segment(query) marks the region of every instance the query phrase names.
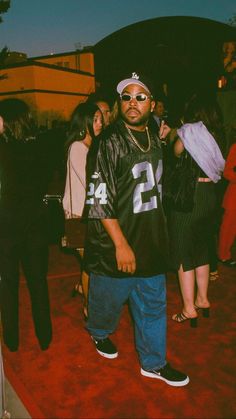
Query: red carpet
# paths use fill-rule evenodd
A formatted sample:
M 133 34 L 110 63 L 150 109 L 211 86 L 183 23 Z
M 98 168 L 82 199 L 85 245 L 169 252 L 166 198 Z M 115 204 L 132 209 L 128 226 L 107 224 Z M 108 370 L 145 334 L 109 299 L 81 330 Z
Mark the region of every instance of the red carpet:
M 236 327 L 235 301 L 236 287 L 236 269 L 220 267 L 220 280 L 210 283 L 210 298 L 212 306 L 210 319 L 199 318 L 199 325 L 197 329 L 191 329 L 188 322 L 180 325 L 172 322 L 169 316 L 181 307 L 177 281 L 173 275 L 169 276 L 167 284 L 168 290 L 168 358 L 173 365 L 188 373 L 191 381 L 188 386 L 181 388 L 171 387 L 164 383 L 141 376 L 137 355 L 134 348 L 132 322 L 125 306 L 119 327 L 113 338 L 119 349 L 119 357 L 114 360 L 104 359 L 97 354 L 90 338 L 85 329 L 82 314 L 82 302 L 80 297 L 72 298 L 70 294 L 76 279 L 77 266 L 73 256 L 61 254 L 56 247 L 52 245 L 49 275 L 49 284 L 54 332 L 53 342 L 48 351 L 42 352 L 34 335 L 28 293 L 25 282 L 21 281 L 20 295 L 21 301 L 20 321 L 21 325 L 21 345 L 18 352 L 12 354 L 4 347 L 4 363 L 6 375 L 33 418 L 115 418 L 162 418 L 236 418 Z

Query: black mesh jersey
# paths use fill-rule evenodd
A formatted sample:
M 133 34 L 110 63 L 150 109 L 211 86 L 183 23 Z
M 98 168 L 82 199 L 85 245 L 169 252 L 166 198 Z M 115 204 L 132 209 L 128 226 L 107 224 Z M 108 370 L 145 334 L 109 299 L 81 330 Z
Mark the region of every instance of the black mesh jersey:
M 162 151 L 158 137 L 150 131 L 151 145 L 150 151 L 146 153 L 141 151 L 133 142 L 123 122 L 119 121 L 107 129 L 102 134 L 93 168 L 93 173 L 89 178 L 85 211 L 88 218 L 88 235 L 85 247 L 84 263 L 87 271 L 106 276 L 121 277 L 127 277 L 129 274 L 118 271 L 116 261 L 114 244 L 101 223 L 100 219 L 117 219 L 124 234 L 135 254 L 137 267 L 134 277 L 148 277 L 162 273 L 166 270 L 167 260 L 167 232 L 166 223 L 161 202 Z

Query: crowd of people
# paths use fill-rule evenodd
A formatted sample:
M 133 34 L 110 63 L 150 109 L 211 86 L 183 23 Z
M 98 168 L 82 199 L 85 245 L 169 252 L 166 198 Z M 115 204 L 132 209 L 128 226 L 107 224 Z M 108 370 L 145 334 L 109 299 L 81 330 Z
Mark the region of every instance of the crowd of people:
M 161 380 L 172 386 L 183 386 L 189 383 L 189 376 L 173 368 L 166 358 L 166 273 L 171 270 L 177 272 L 183 303 L 182 309 L 171 317 L 177 324 L 187 321 L 195 328 L 200 310 L 206 318 L 211 314 L 208 292 L 212 255 L 215 261 L 234 268 L 236 264 L 231 252 L 236 235 L 236 147 L 235 143 L 226 153 L 222 151 L 223 135 L 222 117 L 215 98 L 194 94 L 185 104 L 179 126 L 170 126 L 166 120 L 167 110 L 163 99 L 157 97 L 152 82 L 143 75 L 133 74 L 117 84 L 117 97 L 114 105 L 98 94 L 91 94 L 87 101 L 78 105 L 73 112 L 67 128 L 65 147 L 65 175 L 62 201 L 65 219 L 76 218 L 87 226 L 82 246 L 73 249 L 80 264 L 81 277 L 73 290 L 84 295 L 83 311 L 87 330 L 98 353 L 103 357 L 112 359 L 118 357 L 118 351 L 110 336 L 117 328 L 124 304 L 128 301 L 133 316 L 136 348 L 139 357 L 142 375 Z M 47 281 L 48 247 L 48 223 L 47 210 L 43 203 L 52 174 L 49 145 L 37 132 L 28 104 L 18 99 L 5 99 L 0 102 L 0 306 L 4 342 L 10 351 L 17 351 L 19 344 L 18 308 L 19 304 L 19 271 L 23 268 L 30 294 L 35 331 L 42 351 L 49 347 L 52 337 L 52 330 Z M 218 187 L 224 177 L 228 181 L 226 192 Z

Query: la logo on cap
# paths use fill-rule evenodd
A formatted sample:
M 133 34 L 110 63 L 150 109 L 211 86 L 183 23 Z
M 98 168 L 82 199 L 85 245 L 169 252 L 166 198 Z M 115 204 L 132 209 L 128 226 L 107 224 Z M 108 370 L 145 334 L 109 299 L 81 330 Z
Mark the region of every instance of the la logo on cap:
M 136 72 L 133 72 L 132 74 L 132 78 L 138 80 L 139 80 L 139 77 Z

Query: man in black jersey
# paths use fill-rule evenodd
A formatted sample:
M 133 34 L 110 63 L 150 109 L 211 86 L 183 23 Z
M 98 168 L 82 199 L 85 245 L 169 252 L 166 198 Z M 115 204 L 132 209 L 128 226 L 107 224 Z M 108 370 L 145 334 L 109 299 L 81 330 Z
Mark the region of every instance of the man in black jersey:
M 90 275 L 89 312 L 87 327 L 99 354 L 107 358 L 114 358 L 118 356 L 117 349 L 108 337 L 116 329 L 124 303 L 128 300 L 134 319 L 136 348 L 138 352 L 141 365 L 141 375 L 160 379 L 173 386 L 183 386 L 189 383 L 188 376 L 172 368 L 166 361 L 166 287 L 164 271 L 166 271 L 168 255 L 167 230 L 161 200 L 162 155 L 160 140 L 148 124 L 150 115 L 155 105 L 149 85 L 134 72 L 132 77 L 121 81 L 117 87 L 119 98 L 119 119 L 102 133 L 97 154 L 93 173 L 90 177 L 87 194 L 86 209 L 88 216 L 88 235 L 85 250 L 85 266 Z

